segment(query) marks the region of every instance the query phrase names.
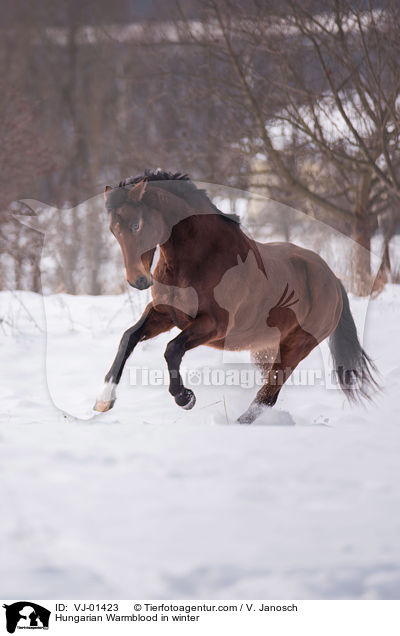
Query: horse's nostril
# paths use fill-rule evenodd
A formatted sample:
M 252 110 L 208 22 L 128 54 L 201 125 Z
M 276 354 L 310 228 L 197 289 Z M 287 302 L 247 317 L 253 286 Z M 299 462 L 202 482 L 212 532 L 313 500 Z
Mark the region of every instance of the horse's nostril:
M 129 285 L 137 289 L 141 290 L 146 289 L 149 285 L 150 284 L 146 276 L 140 276 L 133 284 L 132 282 L 128 280 Z

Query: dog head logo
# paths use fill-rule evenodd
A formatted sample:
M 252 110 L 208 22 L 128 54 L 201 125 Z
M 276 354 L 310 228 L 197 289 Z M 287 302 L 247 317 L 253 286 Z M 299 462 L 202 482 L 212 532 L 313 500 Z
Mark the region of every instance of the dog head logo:
M 28 601 L 21 601 L 8 605 L 4 604 L 3 606 L 6 611 L 6 621 L 7 631 L 11 634 L 15 632 L 16 628 L 23 629 L 48 629 L 49 620 L 51 612 L 45 608 L 35 603 Z

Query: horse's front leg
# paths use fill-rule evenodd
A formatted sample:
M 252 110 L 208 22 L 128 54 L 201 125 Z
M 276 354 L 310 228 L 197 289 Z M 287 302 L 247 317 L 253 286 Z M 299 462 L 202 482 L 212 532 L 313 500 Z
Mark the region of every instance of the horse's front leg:
M 119 382 L 126 362 L 138 342 L 152 338 L 171 329 L 173 325 L 171 318 L 166 314 L 160 313 L 150 304 L 146 308 L 138 322 L 126 331 L 122 336 L 117 354 L 111 367 L 105 378 L 105 384 L 102 392 L 97 399 L 94 408 L 95 411 L 104 412 L 110 410 L 114 405 L 116 398 L 116 388 Z
M 184 353 L 189 350 L 218 338 L 218 334 L 215 320 L 211 316 L 205 315 L 198 318 L 182 331 L 178 336 L 168 343 L 165 353 L 165 357 L 168 367 L 170 379 L 169 392 L 174 398 L 177 405 L 187 410 L 191 409 L 195 405 L 196 399 L 192 390 L 185 387 L 182 380 L 179 370 Z

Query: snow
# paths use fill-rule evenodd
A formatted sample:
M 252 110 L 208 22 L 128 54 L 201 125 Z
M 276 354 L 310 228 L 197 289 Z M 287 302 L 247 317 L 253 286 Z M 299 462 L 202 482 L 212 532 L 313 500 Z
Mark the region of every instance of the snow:
M 164 384 L 135 386 L 130 383 L 141 369 L 164 370 L 163 352 L 172 332 L 140 345 L 131 356 L 117 393 L 114 410 L 93 416 L 91 409 L 125 328 L 132 324 L 146 303 L 146 292 L 129 295 L 97 297 L 57 295 L 43 297 L 27 292 L 0 292 L 0 336 L 3 355 L 0 383 L 0 452 L 2 525 L 0 530 L 1 598 L 216 598 L 312 598 L 398 598 L 400 586 L 400 451 L 399 410 L 400 365 L 396 347 L 400 301 L 400 287 L 392 285 L 371 302 L 351 297 L 351 306 L 364 340 L 363 344 L 378 365 L 384 390 L 371 405 L 350 407 L 339 390 L 296 384 L 283 388 L 278 405 L 250 426 L 238 426 L 234 420 L 248 407 L 257 387 L 199 384 L 192 387 L 198 399 L 195 408 L 188 413 L 176 406 Z M 186 354 L 184 364 L 188 370 L 223 369 L 236 358 L 202 347 Z M 327 348 L 323 346 L 305 360 L 299 370 L 326 370 Z M 239 353 L 237 357 L 243 365 L 248 358 Z

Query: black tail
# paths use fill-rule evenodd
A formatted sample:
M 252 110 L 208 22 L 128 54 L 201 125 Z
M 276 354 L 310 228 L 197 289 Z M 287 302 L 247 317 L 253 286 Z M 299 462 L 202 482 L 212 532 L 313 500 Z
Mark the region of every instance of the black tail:
M 357 332 L 353 317 L 351 313 L 347 294 L 341 282 L 340 283 L 343 301 L 343 310 L 338 325 L 329 340 L 329 344 L 334 363 L 337 376 L 341 388 L 345 393 L 346 397 L 351 401 L 357 401 L 363 398 L 371 399 L 372 394 L 380 387 L 374 377 L 377 370 L 374 364 L 363 349 L 358 339 Z

